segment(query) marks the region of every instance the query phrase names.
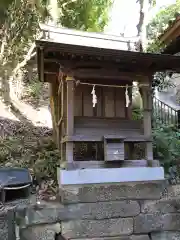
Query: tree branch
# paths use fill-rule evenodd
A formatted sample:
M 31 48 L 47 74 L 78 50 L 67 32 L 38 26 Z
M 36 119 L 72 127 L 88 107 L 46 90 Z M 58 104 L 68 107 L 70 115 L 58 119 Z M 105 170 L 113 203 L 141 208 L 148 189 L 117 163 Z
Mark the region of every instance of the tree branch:
M 35 48 L 36 47 L 35 42 L 34 42 L 29 49 L 29 52 L 28 50 L 27 54 L 22 62 L 18 63 L 16 67 L 13 71 L 13 76 L 16 75 L 17 72 L 23 67 L 24 67 L 31 58 L 32 57 L 37 53 L 33 53 L 33 52 Z M 43 35 L 43 34 L 42 32 L 38 38 L 39 40 Z
M 3 32 L 4 35 L 2 39 L 1 47 L 0 52 L 0 62 L 2 62 L 3 57 L 5 49 L 5 47 L 7 44 L 7 32 L 8 30 L 6 25 L 8 24 L 5 24 L 4 27 L 4 34 Z

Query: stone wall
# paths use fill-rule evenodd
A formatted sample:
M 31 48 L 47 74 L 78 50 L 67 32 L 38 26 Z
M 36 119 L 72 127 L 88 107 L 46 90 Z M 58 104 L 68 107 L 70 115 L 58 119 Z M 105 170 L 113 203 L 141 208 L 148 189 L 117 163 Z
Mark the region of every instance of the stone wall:
M 180 199 L 172 189 L 165 192 L 162 183 L 140 183 L 132 184 L 97 185 L 66 187 L 61 192 L 61 200 L 63 204 L 50 204 L 29 206 L 16 213 L 16 222 L 19 227 L 19 234 L 20 240 L 43 240 L 72 239 L 83 240 L 87 239 L 100 240 L 102 239 L 109 240 L 180 240 L 180 214 L 178 210 L 180 209 Z

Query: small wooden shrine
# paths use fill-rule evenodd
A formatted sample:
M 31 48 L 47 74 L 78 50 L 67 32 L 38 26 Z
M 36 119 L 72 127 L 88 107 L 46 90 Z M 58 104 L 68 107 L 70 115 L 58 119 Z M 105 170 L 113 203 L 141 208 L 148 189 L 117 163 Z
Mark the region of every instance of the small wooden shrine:
M 153 159 L 152 131 L 151 127 L 152 111 L 152 84 L 153 74 L 158 71 L 165 71 L 167 70 L 180 71 L 180 57 L 168 55 L 152 54 L 121 50 L 127 44 L 119 37 L 113 37 L 103 34 L 94 34 L 59 28 L 50 27 L 46 25 L 40 26 L 44 32 L 44 39 L 37 41 L 37 56 L 39 76 L 41 81 L 50 83 L 51 90 L 50 97 L 54 132 L 57 144 L 61 154 L 61 161 L 66 162 L 65 171 L 71 170 L 71 174 L 75 171 L 82 169 L 100 170 L 105 169 L 136 167 L 141 171 L 146 168 L 151 169 L 160 169 L 158 161 Z M 135 81 L 142 97 L 143 107 L 143 118 L 139 120 L 133 120 L 132 113 L 132 92 Z M 138 143 L 144 151 L 144 156 L 136 160 L 134 152 Z M 161 168 L 160 176 L 154 178 L 163 179 L 163 173 Z M 125 175 L 130 175 L 134 172 L 126 172 Z M 152 171 L 143 174 L 153 175 Z M 136 178 L 134 180 L 141 180 L 141 178 Z

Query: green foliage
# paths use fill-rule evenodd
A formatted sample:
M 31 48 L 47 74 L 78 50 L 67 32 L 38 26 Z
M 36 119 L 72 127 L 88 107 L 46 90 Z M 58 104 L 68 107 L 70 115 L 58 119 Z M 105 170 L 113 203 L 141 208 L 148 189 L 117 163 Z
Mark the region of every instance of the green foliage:
M 1 28 L 2 32 L 1 51 L 0 61 L 2 65 L 1 66 L 1 71 L 5 69 L 11 71 L 11 69 L 15 67 L 19 62 L 23 61 L 27 53 L 28 48 L 35 39 L 38 27 L 38 23 L 41 18 L 37 13 L 37 9 L 29 4 L 29 0 L 17 0 L 12 3 L 5 11 L 6 18 L 5 18 Z
M 49 0 L 41 0 L 37 1 L 29 0 L 15 0 L 10 4 L 2 4 L 1 8 L 3 12 L 2 16 L 0 16 L 0 27 L 1 31 L 0 36 L 2 38 L 0 44 L 0 62 L 1 66 L 0 71 L 8 70 L 8 74 L 12 76 L 12 70 L 21 62 L 27 57 L 27 53 L 39 33 L 39 22 L 44 22 L 50 18 L 50 14 L 48 6 Z M 102 31 L 104 28 L 108 20 L 108 11 L 111 5 L 112 0 L 70 0 L 72 1 L 64 0 L 58 0 L 59 8 L 59 22 L 62 26 L 84 30 L 91 31 Z
M 147 27 L 147 31 L 148 39 L 157 39 L 167 28 L 176 17 L 177 14 L 180 10 L 180 1 L 176 1 L 176 4 L 173 4 L 165 8 L 163 7 L 152 20 L 148 25 Z
M 165 44 L 161 42 L 160 41 L 159 39 L 160 35 L 164 33 L 164 32 L 173 21 L 176 17 L 180 11 L 180 0 L 176 1 L 176 4 L 173 4 L 167 7 L 163 7 L 150 22 L 147 26 L 147 35 L 149 42 L 148 46 L 146 50 L 147 52 L 160 53 L 161 53 L 164 48 L 165 48 Z
M 103 31 L 104 28 L 107 23 L 108 19 L 108 12 L 110 7 L 112 3 L 112 0 L 82 0 L 70 1 L 66 2 L 62 0 L 59 0 L 59 6 L 61 9 L 61 14 L 59 18 L 59 21 L 62 26 L 88 31 L 94 31 L 99 32 Z
M 168 171 L 170 166 L 173 164 L 176 164 L 180 159 L 180 131 L 175 128 L 174 126 L 169 126 L 163 125 L 158 124 L 159 127 L 155 128 L 153 131 L 154 143 L 153 141 L 154 147 L 154 158 L 160 160 L 162 165 L 164 166 L 166 171 Z
M 2 77 L 4 76 L 8 77 L 6 83 L 8 84 L 8 80 L 15 81 L 18 70 L 25 66 L 35 50 L 35 46 L 34 42 L 39 34 L 39 22 L 45 22 L 54 16 L 50 15 L 49 6 L 50 0 L 2 0 L 0 3 L 0 35 L 1 39 L 0 44 L 0 71 L 2 79 L 6 79 Z M 59 153 L 50 136 L 46 140 L 41 131 L 37 131 L 33 125 L 29 126 L 27 122 L 24 126 L 18 127 L 16 132 L 14 131 L 11 137 L 7 136 L 0 140 L 0 162 L 1 166 L 15 166 L 26 167 L 32 169 L 37 178 L 53 178 L 56 182 L 56 168 L 60 161 Z M 66 27 L 89 31 L 103 31 L 104 28 L 108 20 L 108 11 L 111 5 L 112 0 L 58 0 L 59 12 L 59 24 Z M 42 85 L 35 79 L 27 88 L 30 95 L 36 98 L 39 96 Z
M 175 86 L 173 82 L 169 80 L 169 77 L 173 74 L 168 72 L 168 71 L 164 72 L 159 72 L 155 73 L 155 76 L 154 74 L 152 85 L 153 89 L 153 91 L 156 87 L 158 91 L 161 91 L 165 89 L 170 88 Z
M 179 130 L 173 125 L 164 125 L 158 120 L 157 115 L 154 121 L 156 121 L 156 128 L 153 128 L 153 144 L 154 158 L 158 160 L 160 160 L 161 165 L 164 166 L 166 172 L 170 171 L 169 170 L 169 167 L 173 165 L 177 165 L 178 162 L 180 162 L 180 130 Z M 133 120 L 141 120 L 143 116 L 143 112 L 142 109 L 134 108 L 132 116 Z
M 143 114 L 142 109 L 135 107 L 137 108 L 133 108 L 132 113 L 132 119 L 135 120 L 141 120 L 143 118 Z
M 152 53 L 161 53 L 166 46 L 164 43 L 160 42 L 159 38 L 161 34 L 163 34 L 165 30 L 172 22 L 176 17 L 178 12 L 180 11 L 180 1 L 177 1 L 177 3 L 161 9 L 148 25 L 147 28 L 147 35 L 149 42 L 146 51 Z M 159 72 L 154 75 L 153 84 L 153 88 L 157 87 L 159 91 L 163 90 L 165 88 L 169 87 L 173 87 L 172 81 L 168 81 L 167 76 L 170 74 L 167 72 Z
M 38 81 L 38 79 L 35 79 L 37 80 L 33 80 L 32 83 L 31 81 L 27 87 L 27 95 L 30 95 L 32 97 L 37 98 L 35 99 L 39 98 L 42 90 L 42 82 Z
M 56 148 L 51 137 L 43 137 L 39 140 L 35 139 L 31 141 L 26 138 L 18 136 L 19 137 L 8 137 L 2 140 L 0 144 L 0 166 L 17 167 L 23 167 L 27 168 L 32 169 L 33 175 L 35 175 L 38 180 L 43 178 L 48 179 L 52 179 L 56 181 L 56 175 L 57 167 L 60 162 L 59 152 Z

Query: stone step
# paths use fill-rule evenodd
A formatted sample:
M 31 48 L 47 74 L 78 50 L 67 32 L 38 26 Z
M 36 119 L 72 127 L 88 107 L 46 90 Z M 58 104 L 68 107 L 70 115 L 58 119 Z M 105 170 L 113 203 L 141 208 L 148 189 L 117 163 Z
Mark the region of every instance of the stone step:
M 180 213 L 175 213 L 157 214 L 158 213 L 144 214 L 143 213 L 135 217 L 134 218 L 134 234 L 146 234 L 154 232 L 174 231 L 180 231 Z
M 152 233 L 151 235 L 151 239 L 154 240 L 179 240 L 180 238 L 180 232 L 176 231 L 171 231 L 173 232 L 164 232 Z
M 128 236 L 118 237 L 120 236 L 116 237 L 107 237 L 91 238 L 82 238 L 84 239 L 80 238 L 76 239 L 77 240 L 150 240 L 149 236 L 147 235 L 130 235 L 132 236 Z M 58 236 L 60 237 L 56 240 L 63 240 L 62 236 Z
M 137 182 L 129 183 L 131 182 L 125 183 L 102 184 L 77 185 L 69 186 L 64 186 L 60 189 L 60 193 L 61 201 L 63 204 L 72 203 L 83 202 L 81 203 L 94 202 L 114 201 L 123 200 L 153 200 L 160 199 L 161 196 L 164 188 L 163 181 L 158 181 L 154 182 L 140 182 L 142 183 Z
M 82 220 L 66 221 L 62 221 L 61 224 L 61 235 L 67 239 L 76 238 L 88 238 L 105 237 L 122 236 L 131 235 L 133 232 L 133 218 L 114 218 L 116 219 L 95 220 Z
M 54 224 L 40 225 L 34 225 L 30 227 L 22 229 L 20 229 L 20 239 L 25 240 L 55 240 L 55 235 L 60 233 L 60 224 L 58 223 Z M 12 240 L 14 240 L 13 238 Z
M 24 212 L 17 212 L 16 217 L 18 223 L 21 228 L 38 224 L 45 224 L 64 221 L 80 219 L 84 219 L 93 220 L 114 218 L 127 217 L 134 217 L 140 214 L 140 206 L 137 201 L 127 200 L 120 201 L 105 202 L 89 203 L 79 203 L 71 204 L 63 206 L 59 204 L 60 205 L 47 206 L 45 205 L 38 209 L 37 207 L 33 206 L 26 208 Z
M 180 198 L 175 197 L 173 198 L 164 198 L 159 200 L 153 201 L 149 201 L 149 200 L 141 202 L 141 212 L 145 214 L 152 213 L 159 213 L 163 214 L 168 213 L 175 213 L 180 210 Z
M 180 184 L 176 184 L 178 185 L 170 185 L 166 187 L 162 195 L 162 198 L 172 198 L 177 197 L 179 196 L 180 198 Z

